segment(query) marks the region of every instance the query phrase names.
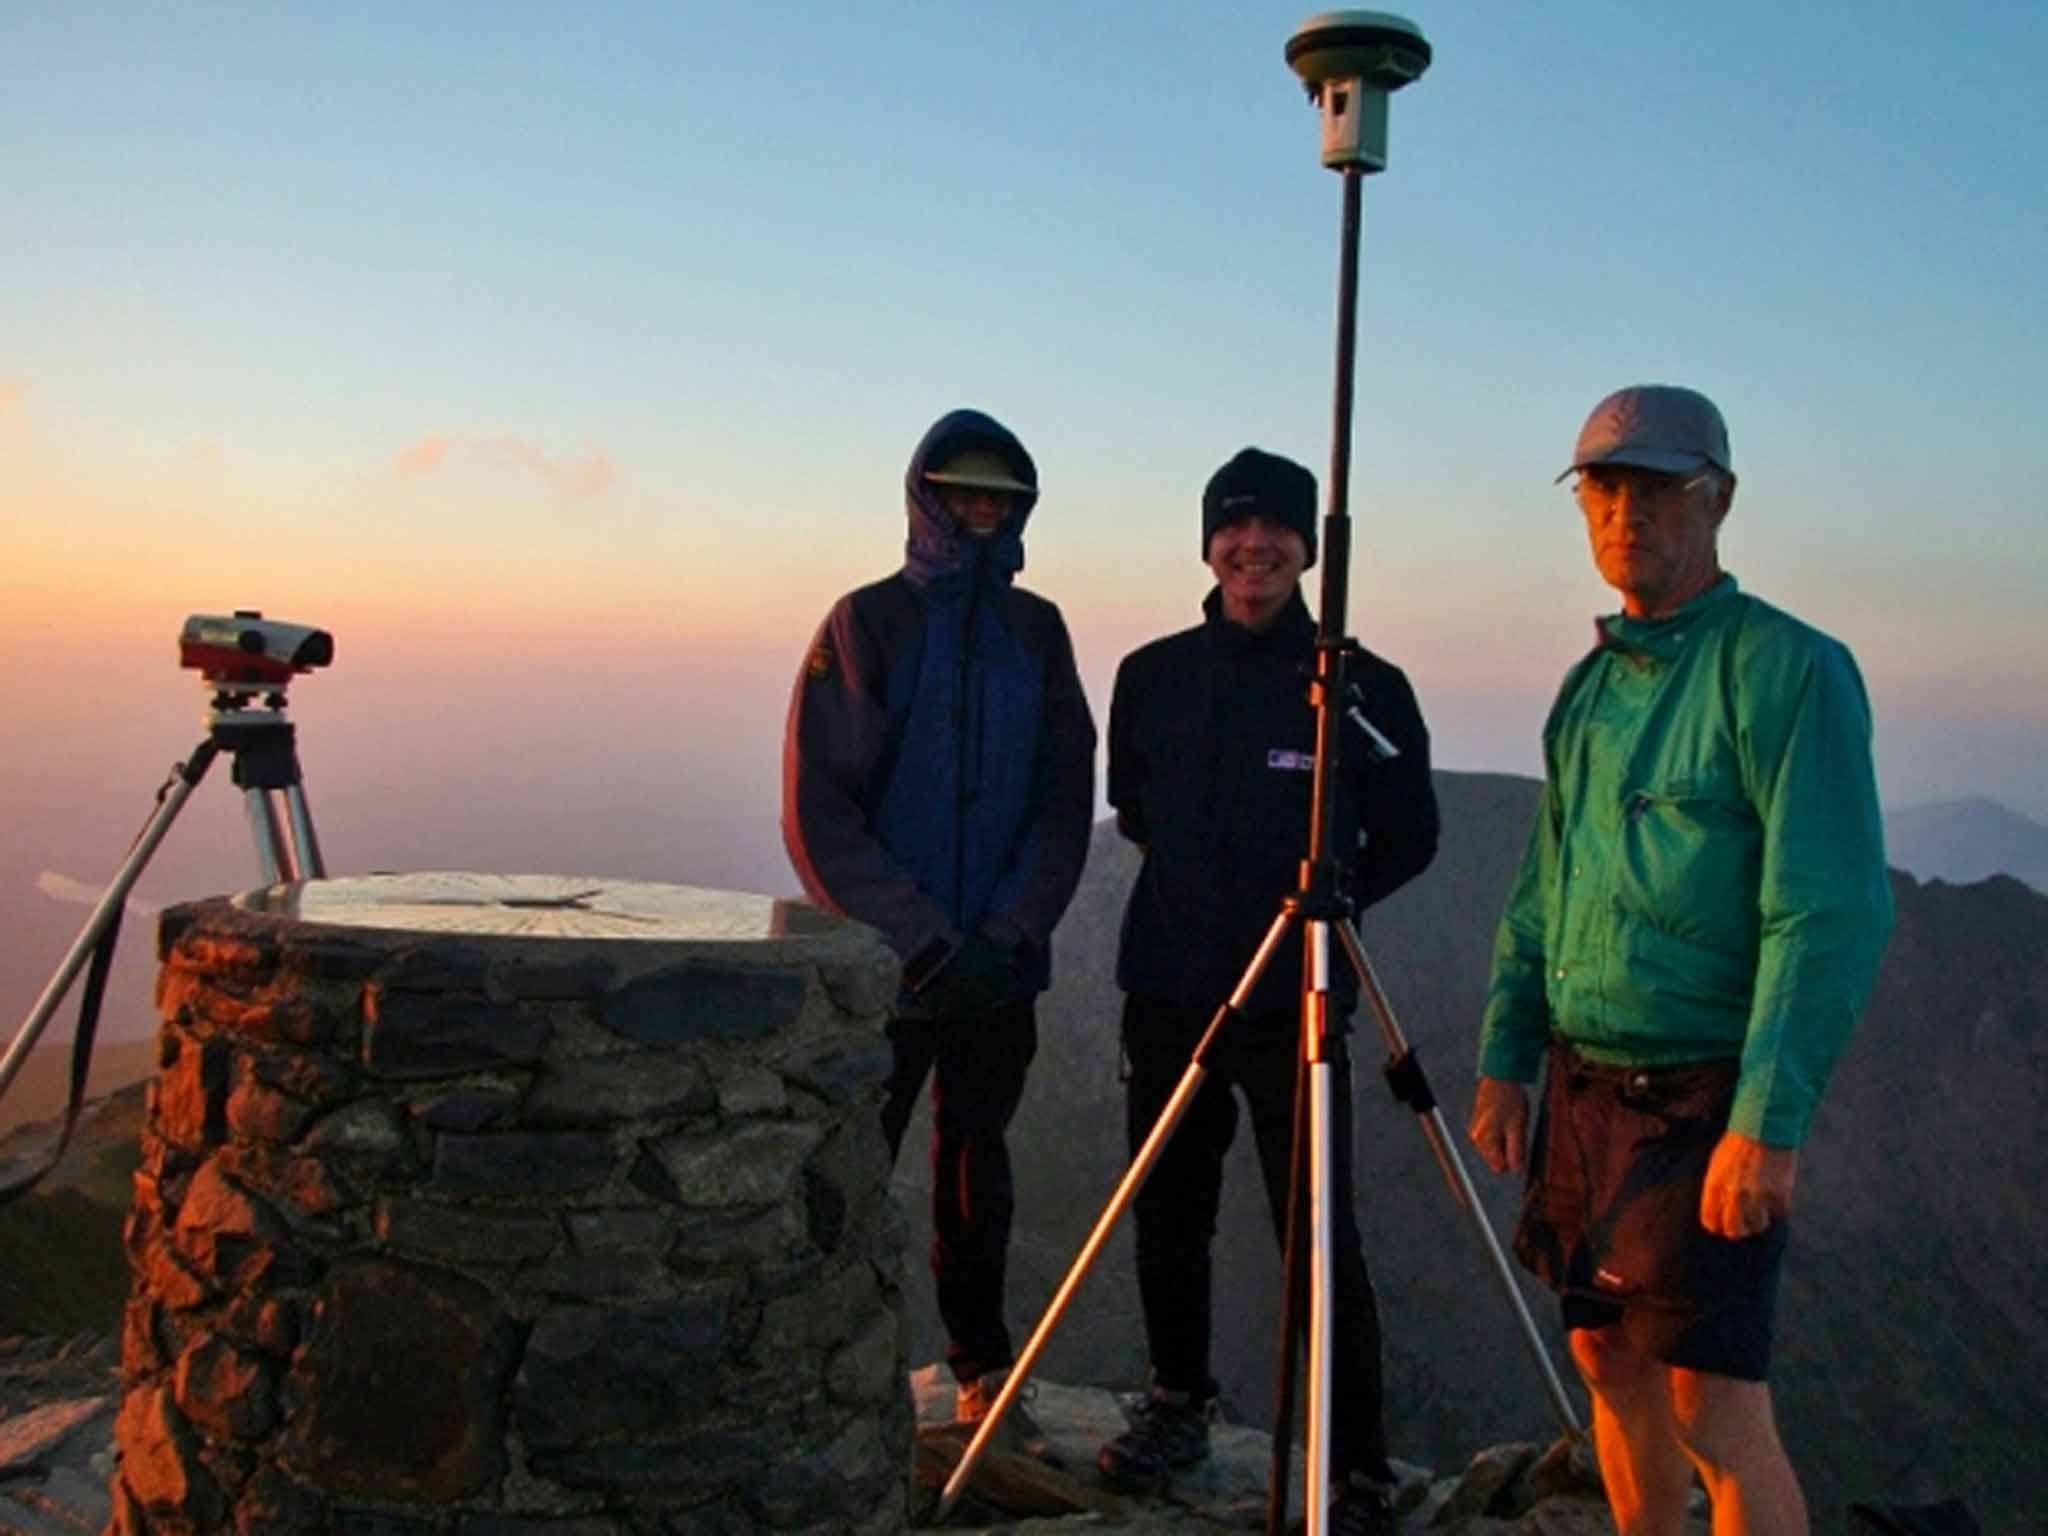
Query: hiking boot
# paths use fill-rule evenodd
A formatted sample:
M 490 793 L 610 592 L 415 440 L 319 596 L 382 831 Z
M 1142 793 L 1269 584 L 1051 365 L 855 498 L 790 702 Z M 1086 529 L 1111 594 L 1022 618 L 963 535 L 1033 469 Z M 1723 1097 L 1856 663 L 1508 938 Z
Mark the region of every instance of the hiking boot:
M 1036 1394 L 1035 1384 L 1026 1383 L 1011 1403 L 987 1448 L 1028 1456 L 1052 1466 L 1061 1466 L 1062 1460 L 1027 1407 Z M 970 1381 L 959 1383 L 956 1395 L 956 1417 L 963 1426 L 977 1426 L 990 1413 L 1006 1382 L 1010 1372 L 1006 1368 L 986 1372 Z
M 1210 1456 L 1209 1425 L 1214 1409 L 1214 1400 L 1153 1385 L 1148 1395 L 1127 1411 L 1130 1427 L 1103 1445 L 1097 1461 L 1107 1484 L 1121 1492 L 1163 1494 L 1172 1474 L 1197 1464 Z
M 1352 1472 L 1344 1481 L 1332 1487 L 1326 1529 L 1330 1536 L 1394 1536 L 1397 1526 L 1388 1487 Z

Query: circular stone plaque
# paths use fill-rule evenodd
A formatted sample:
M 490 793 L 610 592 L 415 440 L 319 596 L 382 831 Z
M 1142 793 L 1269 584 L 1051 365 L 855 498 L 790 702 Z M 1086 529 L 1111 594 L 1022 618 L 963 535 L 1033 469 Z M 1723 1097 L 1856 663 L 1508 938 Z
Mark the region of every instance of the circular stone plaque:
M 242 910 L 317 924 L 359 928 L 548 939 L 637 939 L 663 942 L 772 940 L 827 932 L 838 920 L 802 903 L 722 890 L 608 878 L 442 872 L 424 872 L 303 881 L 245 892 L 232 900 Z

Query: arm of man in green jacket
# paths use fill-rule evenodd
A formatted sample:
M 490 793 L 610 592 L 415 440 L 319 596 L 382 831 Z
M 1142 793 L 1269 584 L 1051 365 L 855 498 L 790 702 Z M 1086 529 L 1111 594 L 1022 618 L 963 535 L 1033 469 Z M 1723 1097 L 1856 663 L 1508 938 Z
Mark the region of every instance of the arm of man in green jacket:
M 1789 1214 L 1797 1170 L 1798 1148 L 1770 1146 L 1750 1136 L 1732 1130 L 1725 1132 L 1713 1152 L 1703 1184 L 1700 1207 L 1700 1225 L 1718 1237 L 1736 1239 L 1754 1235 Z
M 1784 708 L 1750 713 L 1738 748 L 1744 779 L 1762 825 L 1757 972 L 1731 1123 L 1710 1163 L 1701 1199 L 1701 1225 L 1724 1238 L 1751 1236 L 1789 1213 L 1797 1171 L 1798 1151 L 1826 1082 L 1869 995 L 1893 917 L 1871 748 L 1871 720 L 1864 686 L 1851 655 L 1836 642 L 1815 634 L 1805 647 L 1778 646 L 1741 660 L 1743 692 L 1784 701 Z
M 1467 1134 L 1494 1173 L 1520 1170 L 1525 1165 L 1530 1127 L 1526 1084 L 1535 1080 L 1550 1032 L 1545 970 L 1546 895 L 1555 880 L 1561 834 L 1561 807 L 1551 774 L 1547 776 L 1528 844 L 1496 936 L 1490 984 L 1480 1037 L 1479 1076 Z

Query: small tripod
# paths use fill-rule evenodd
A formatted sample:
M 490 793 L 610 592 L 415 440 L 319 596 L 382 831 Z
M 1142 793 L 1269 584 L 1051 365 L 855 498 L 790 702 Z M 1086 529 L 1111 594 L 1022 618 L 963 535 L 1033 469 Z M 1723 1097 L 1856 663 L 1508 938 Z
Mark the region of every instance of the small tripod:
M 259 612 L 239 611 L 231 616 L 192 616 L 180 636 L 181 665 L 201 672 L 202 683 L 211 690 L 206 736 L 160 787 L 155 809 L 0 1062 L 0 1097 L 6 1091 L 81 970 L 91 967 L 74 1042 L 70 1099 L 63 1133 L 45 1165 L 0 1185 L 0 1202 L 22 1193 L 56 1165 L 76 1127 L 99 1009 L 126 899 L 174 821 L 221 751 L 233 757 L 233 781 L 242 788 L 263 884 L 324 877 L 325 869 L 304 791 L 293 726 L 285 717 L 286 688 L 292 676 L 329 663 L 333 644 L 327 632 L 263 619 Z
M 1350 531 L 1348 508 L 1361 180 L 1386 166 L 1387 95 L 1422 75 L 1432 51 L 1412 22 L 1384 13 L 1352 11 L 1313 16 L 1289 40 L 1285 56 L 1322 112 L 1322 162 L 1344 175 L 1344 194 L 1330 500 L 1321 535 L 1325 558 L 1310 702 L 1317 716 L 1310 842 L 1297 890 L 1286 898 L 1231 996 L 1216 1012 L 1177 1086 L 1086 1241 L 943 1490 L 936 1514 L 946 1516 L 1120 1214 L 1136 1195 L 1207 1075 L 1210 1051 L 1228 1020 L 1241 1016 L 1269 962 L 1295 925 L 1305 924 L 1294 1164 L 1287 1225 L 1279 1375 L 1267 1531 L 1277 1536 L 1285 1524 L 1295 1356 L 1304 1255 L 1308 1297 L 1304 1536 L 1323 1536 L 1328 1522 L 1332 1313 L 1333 1173 L 1329 1020 L 1330 934 L 1336 933 L 1391 1051 L 1384 1071 L 1394 1096 L 1416 1113 L 1448 1184 L 1486 1251 L 1544 1379 L 1552 1407 L 1570 1437 L 1583 1433 L 1449 1134 L 1421 1065 L 1407 1042 L 1351 924 L 1352 906 L 1340 886 L 1331 833 L 1336 821 L 1341 717 L 1354 706 L 1346 665 L 1356 646 L 1345 634 Z

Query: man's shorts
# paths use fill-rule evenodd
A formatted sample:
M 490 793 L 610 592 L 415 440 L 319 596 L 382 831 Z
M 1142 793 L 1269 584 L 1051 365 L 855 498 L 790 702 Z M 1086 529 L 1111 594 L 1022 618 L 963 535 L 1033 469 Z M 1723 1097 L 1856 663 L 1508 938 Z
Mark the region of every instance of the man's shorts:
M 1620 1322 L 1635 1347 L 1670 1364 L 1740 1379 L 1761 1380 L 1767 1377 L 1779 1270 L 1790 1230 L 1783 1218 L 1748 1239 L 1725 1240 L 1704 1230 L 1697 1216 L 1708 1160 L 1726 1128 L 1739 1066 L 1732 1060 L 1647 1069 L 1599 1065 L 1554 1042 L 1515 1248 L 1522 1262 L 1561 1294 L 1566 1328 L 1604 1328 Z

